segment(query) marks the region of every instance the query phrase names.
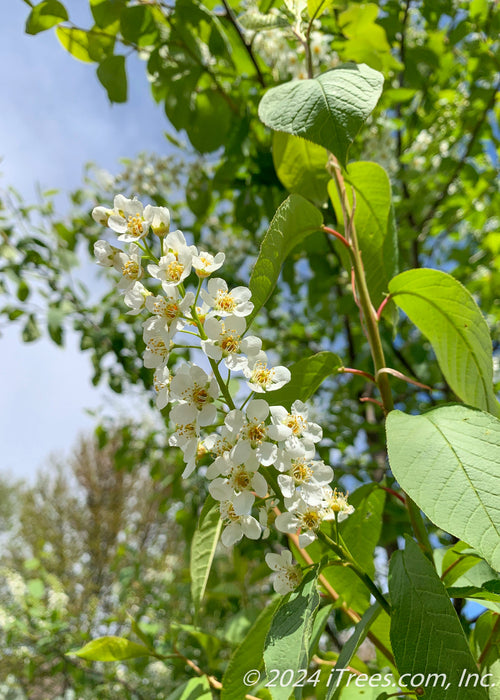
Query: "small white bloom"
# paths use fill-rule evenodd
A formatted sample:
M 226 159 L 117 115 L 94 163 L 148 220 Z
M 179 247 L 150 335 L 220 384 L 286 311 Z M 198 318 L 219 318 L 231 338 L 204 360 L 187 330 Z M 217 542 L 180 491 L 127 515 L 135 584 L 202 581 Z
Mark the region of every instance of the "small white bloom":
M 118 285 L 119 291 L 127 291 L 143 276 L 143 270 L 141 266 L 141 257 L 140 249 L 135 244 L 131 244 L 129 254 L 122 251 L 118 251 L 113 258 L 113 266 L 117 271 L 121 273 L 122 277 Z
M 315 443 L 319 442 L 322 438 L 322 428 L 315 423 L 308 421 L 308 408 L 306 404 L 297 399 L 292 405 L 290 413 L 283 406 L 275 406 L 271 407 L 271 418 L 273 425 L 283 425 L 289 429 L 292 440 L 302 439 L 308 442 Z
M 242 370 L 248 381 L 249 388 L 258 393 L 262 393 L 279 389 L 290 381 L 291 375 L 289 370 L 283 366 L 279 366 L 272 368 L 268 368 L 266 354 L 262 352 L 255 356 L 249 358 L 248 366 Z
M 246 417 L 242 417 L 235 412 L 230 412 L 226 417 L 226 425 L 234 429 L 238 427 L 238 441 L 231 453 L 231 459 L 236 463 L 245 462 L 253 456 L 264 466 L 269 466 L 276 461 L 278 452 L 277 446 L 268 440 L 268 427 L 265 422 L 269 414 L 269 405 L 262 399 L 251 400 L 246 408 Z
M 229 430 L 226 426 L 222 426 L 220 433 L 212 433 L 204 439 L 203 444 L 207 452 L 211 454 L 215 459 L 207 469 L 206 475 L 208 479 L 212 479 L 222 474 L 227 474 L 230 470 L 232 465 L 230 461 L 230 453 L 234 445 L 238 435 Z
M 209 253 L 204 251 L 200 251 L 199 255 L 195 255 L 193 258 L 193 267 L 198 278 L 203 279 L 208 277 L 221 267 L 223 265 L 225 258 L 225 254 L 222 252 L 217 253 L 215 257 Z
M 299 541 L 299 547 L 305 547 L 312 543 L 316 538 L 316 532 L 319 528 L 323 519 L 332 519 L 326 517 L 321 506 L 313 506 L 308 504 L 296 493 L 293 498 L 285 499 L 285 506 L 289 510 L 277 516 L 275 523 L 277 529 L 282 532 L 292 534 L 296 533 L 300 528 Z
M 161 319 L 155 318 L 149 318 L 144 323 L 143 338 L 146 344 L 146 348 L 144 354 L 144 364 L 146 368 L 157 368 L 162 366 L 167 363 L 172 341 L 172 334 Z
M 147 205 L 144 211 L 144 215 L 146 219 L 150 220 L 150 225 L 153 231 L 157 236 L 162 237 L 168 233 L 170 225 L 170 213 L 168 209 L 169 208 Z
M 169 252 L 160 258 L 158 265 L 152 264 L 148 265 L 148 271 L 151 276 L 164 282 L 163 288 L 165 289 L 171 286 L 177 286 L 187 278 L 191 272 L 192 256 L 187 249 L 177 253 Z
M 324 507 L 325 511 L 328 515 L 328 519 L 333 519 L 335 518 L 340 522 L 345 519 L 354 512 L 355 508 L 347 502 L 348 494 L 345 494 L 329 487 L 324 487 L 323 491 Z
M 179 404 L 174 406 L 170 414 L 170 419 L 175 423 L 176 427 L 175 433 L 169 437 L 169 445 L 178 447 L 182 450 L 184 459 L 187 464 L 181 478 L 187 478 L 195 470 L 199 438 L 199 426 L 197 420 L 197 412 L 194 407 L 186 404 Z
M 271 570 L 276 572 L 273 582 L 273 588 L 279 595 L 284 595 L 293 590 L 299 585 L 302 579 L 302 571 L 299 565 L 292 563 L 292 553 L 288 550 L 284 550 L 279 554 L 269 553 L 265 555 L 265 560 Z
M 98 240 L 94 245 L 94 254 L 97 260 L 96 261 L 98 265 L 105 267 L 112 267 L 113 265 L 115 255 L 122 252 L 121 250 L 111 245 L 105 240 Z
M 146 218 L 144 208 L 141 202 L 136 199 L 128 199 L 122 195 L 117 195 L 114 199 L 114 206 L 113 211 L 109 217 L 108 226 L 117 233 L 119 233 L 118 240 L 128 243 L 140 240 L 147 235 L 151 221 L 150 218 Z
M 261 529 L 257 520 L 251 515 L 251 511 L 255 498 L 252 494 L 246 491 L 235 494 L 233 490 L 229 485 L 222 483 L 218 483 L 217 487 L 211 491 L 213 497 L 220 502 L 220 509 L 221 517 L 225 523 L 228 523 L 222 534 L 221 539 L 224 545 L 230 546 L 241 540 L 243 536 L 255 540 L 259 538 L 261 533 Z
M 251 296 L 251 292 L 248 288 L 241 286 L 237 287 L 230 291 L 225 280 L 218 278 L 213 278 L 208 281 L 207 288 L 201 290 L 201 295 L 205 302 L 212 308 L 214 313 L 222 317 L 232 315 L 244 317 L 249 315 L 252 311 L 254 306 L 250 300 Z
M 214 377 L 209 377 L 203 369 L 196 365 L 187 363 L 181 366 L 172 380 L 170 390 L 173 398 L 194 407 L 198 412 L 197 418 L 199 425 L 209 425 L 215 423 L 217 411 L 213 401 L 219 396 L 219 390 L 217 382 Z
M 208 339 L 201 342 L 202 347 L 208 357 L 218 362 L 223 359 L 227 368 L 234 371 L 243 369 L 248 363 L 247 355 L 251 357 L 261 352 L 262 341 L 255 336 L 241 337 L 247 328 L 244 318 L 232 315 L 226 317 L 224 321 L 211 317 L 206 319 L 204 330 Z
M 113 212 L 114 210 L 106 208 L 102 206 L 98 206 L 93 209 L 92 214 L 92 218 L 98 223 L 107 226 L 108 224 L 109 217 Z
M 194 302 L 194 293 L 188 292 L 182 299 L 177 287 L 165 285 L 164 290 L 166 296 L 159 295 L 155 296 L 150 296 L 146 301 L 146 308 L 153 314 L 164 321 L 167 325 L 173 329 L 178 330 L 185 325 L 184 317 L 186 317 L 190 308 Z
M 126 314 L 132 315 L 136 315 L 142 311 L 145 307 L 147 299 L 152 294 L 144 286 L 141 282 L 136 281 L 126 292 L 124 296 L 124 303 L 131 309 Z
M 278 482 L 284 496 L 289 498 L 293 497 L 296 488 L 299 487 L 301 496 L 304 501 L 310 505 L 318 506 L 322 504 L 324 499 L 324 487 L 328 485 L 333 479 L 333 470 L 322 461 L 308 460 L 306 456 L 299 456 L 291 460 L 291 466 L 287 473 L 278 475 Z
M 164 254 L 172 254 L 176 257 L 183 255 L 189 255 L 192 265 L 192 258 L 198 254 L 196 246 L 192 245 L 188 246 L 184 235 L 180 230 L 176 230 L 167 235 L 163 242 L 163 248 Z
M 172 378 L 169 370 L 167 366 L 163 366 L 156 369 L 154 376 L 154 388 L 157 393 L 156 402 L 157 408 L 161 410 L 169 403 L 169 392 L 171 380 Z

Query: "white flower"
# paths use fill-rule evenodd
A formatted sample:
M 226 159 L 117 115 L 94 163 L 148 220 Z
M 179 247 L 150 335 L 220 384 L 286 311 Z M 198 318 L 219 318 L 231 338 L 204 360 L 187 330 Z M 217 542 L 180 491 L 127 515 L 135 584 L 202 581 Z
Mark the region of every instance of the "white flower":
M 324 497 L 323 489 L 333 480 L 333 471 L 330 466 L 325 465 L 323 461 L 308 460 L 306 456 L 300 456 L 291 460 L 291 466 L 287 473 L 278 475 L 278 482 L 284 496 L 289 498 L 293 497 L 296 487 L 300 487 L 300 494 L 303 500 L 310 505 L 318 505 L 322 504 Z
M 218 278 L 213 278 L 208 281 L 207 289 L 201 289 L 201 295 L 205 302 L 211 307 L 217 315 L 222 316 L 234 315 L 243 317 L 247 316 L 252 312 L 254 305 L 250 300 L 251 294 L 250 290 L 246 287 L 240 286 L 228 291 L 227 283 L 222 279 Z
M 262 399 L 251 400 L 246 409 L 246 415 L 237 409 L 229 412 L 224 422 L 228 428 L 238 435 L 238 441 L 231 453 L 231 458 L 234 463 L 244 462 L 254 455 L 261 465 L 268 466 L 275 463 L 278 453 L 277 446 L 270 442 L 268 433 L 269 427 L 265 422 L 269 414 L 269 405 Z
M 122 251 L 117 252 L 113 258 L 113 267 L 123 275 L 118 285 L 118 289 L 122 291 L 126 291 L 132 287 L 135 281 L 139 280 L 142 276 L 143 272 L 141 265 L 141 256 L 140 249 L 134 244 L 130 246 L 129 254 Z
M 237 434 L 235 434 L 226 427 L 228 426 L 222 426 L 220 433 L 213 433 L 204 439 L 203 444 L 206 450 L 215 458 L 213 462 L 207 469 L 206 475 L 208 479 L 212 479 L 221 474 L 227 474 L 230 470 L 232 465 L 230 461 L 230 453 L 237 438 Z
M 209 253 L 204 251 L 200 251 L 199 255 L 193 256 L 193 267 L 198 278 L 203 279 L 208 277 L 223 265 L 225 258 L 225 254 L 222 252 L 217 253 L 215 257 Z
M 165 285 L 164 289 L 166 296 L 159 295 L 155 296 L 151 295 L 146 301 L 146 308 L 153 314 L 164 321 L 170 327 L 177 330 L 186 324 L 183 319 L 189 312 L 190 308 L 194 302 L 194 293 L 188 292 L 182 299 L 177 287 Z
M 261 351 L 262 340 L 254 336 L 241 337 L 247 328 L 244 318 L 232 315 L 227 317 L 222 321 L 212 317 L 206 319 L 204 330 L 209 339 L 200 341 L 206 355 L 218 362 L 223 358 L 227 368 L 231 370 L 242 370 L 249 362 L 244 355 L 253 356 Z
M 170 419 L 175 423 L 176 427 L 175 433 L 169 437 L 169 445 L 178 447 L 182 450 L 185 462 L 187 463 L 181 478 L 187 478 L 194 471 L 199 438 L 199 426 L 197 420 L 197 412 L 194 407 L 186 404 L 179 404 L 174 406 L 170 414 Z
M 118 253 L 121 253 L 120 249 L 117 248 L 111 245 L 105 240 L 98 240 L 94 245 L 94 254 L 97 260 L 97 264 L 101 266 L 108 267 L 112 267 L 113 265 L 114 256 Z
M 315 423 L 308 421 L 308 408 L 306 404 L 301 401 L 297 400 L 292 404 L 291 413 L 281 406 L 275 406 L 271 407 L 271 418 L 273 425 L 282 425 L 287 427 L 290 431 L 290 436 L 294 442 L 298 439 L 302 439 L 308 442 L 315 443 L 319 442 L 322 438 L 322 428 Z
M 196 246 L 192 245 L 188 246 L 183 233 L 179 230 L 169 233 L 163 241 L 163 248 L 164 254 L 172 254 L 176 257 L 183 255 L 189 255 L 192 265 L 192 258 L 198 254 Z
M 98 223 L 107 226 L 108 224 L 109 217 L 113 212 L 113 210 L 106 208 L 102 206 L 98 206 L 93 209 L 92 214 L 92 218 Z
M 220 502 L 220 509 L 221 517 L 225 523 L 229 523 L 222 533 L 221 539 L 224 545 L 230 546 L 241 540 L 243 536 L 255 540 L 260 537 L 261 529 L 257 520 L 251 515 L 251 511 L 255 498 L 252 494 L 247 491 L 236 494 L 230 486 L 224 483 L 218 483 L 216 488 L 211 491 L 213 497 Z
M 198 412 L 197 418 L 199 425 L 209 425 L 215 423 L 217 411 L 213 401 L 218 398 L 219 392 L 217 381 L 214 377 L 209 377 L 203 369 L 193 364 L 187 363 L 181 366 L 172 380 L 170 390 L 173 398 L 186 403 L 195 408 Z
M 171 286 L 176 286 L 189 276 L 191 271 L 192 259 L 191 253 L 186 248 L 177 254 L 170 252 L 160 258 L 158 265 L 152 264 L 148 265 L 148 271 L 151 276 L 164 282 L 163 288 L 165 289 Z
M 331 518 L 326 516 L 321 506 L 313 506 L 308 504 L 296 493 L 292 499 L 285 498 L 285 504 L 289 512 L 284 512 L 277 516 L 275 523 L 277 529 L 282 532 L 291 534 L 296 532 L 300 527 L 299 542 L 299 547 L 305 547 L 312 543 L 316 538 L 315 532 L 319 529 L 322 520 Z
M 161 410 L 169 403 L 169 390 L 172 377 L 167 366 L 156 368 L 154 375 L 154 388 L 157 393 L 156 402 L 157 408 Z
M 163 366 L 167 362 L 172 342 L 172 335 L 161 319 L 155 318 L 149 318 L 144 323 L 143 338 L 146 344 L 144 356 L 144 364 L 146 368 L 157 368 Z
M 117 233 L 119 233 L 118 240 L 125 242 L 136 242 L 147 235 L 152 217 L 151 208 L 148 204 L 145 211 L 142 203 L 136 199 L 128 199 L 122 195 L 117 195 L 114 199 L 114 208 L 108 219 L 108 226 Z
M 288 550 L 284 550 L 279 554 L 269 553 L 265 555 L 265 560 L 270 569 L 276 573 L 273 582 L 273 588 L 279 595 L 284 595 L 293 590 L 299 585 L 302 579 L 302 571 L 299 565 L 292 563 L 292 553 Z
M 168 208 L 148 205 L 145 211 L 146 216 L 150 217 L 151 221 L 150 225 L 153 231 L 157 236 L 161 237 L 168 233 L 170 225 L 170 213 Z
M 249 388 L 258 393 L 262 393 L 279 389 L 290 381 L 291 375 L 289 370 L 283 366 L 279 366 L 272 368 L 267 368 L 267 355 L 263 352 L 249 358 L 248 366 L 242 370 L 248 381 Z
M 323 490 L 324 508 L 330 519 L 336 518 L 340 522 L 345 519 L 354 512 L 355 508 L 351 505 L 347 503 L 347 498 L 348 494 L 345 494 L 329 487 L 324 487 Z
M 132 315 L 136 315 L 144 309 L 147 299 L 152 294 L 144 286 L 141 282 L 136 281 L 126 292 L 124 296 L 124 302 L 131 309 L 126 314 Z

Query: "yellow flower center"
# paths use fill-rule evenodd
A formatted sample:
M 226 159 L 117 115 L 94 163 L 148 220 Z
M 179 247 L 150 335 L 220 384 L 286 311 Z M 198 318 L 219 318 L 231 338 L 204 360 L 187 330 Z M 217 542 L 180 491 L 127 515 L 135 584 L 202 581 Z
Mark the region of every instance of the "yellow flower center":
M 138 214 L 128 217 L 127 222 L 127 229 L 130 234 L 136 237 L 141 236 L 144 231 L 144 225 L 143 227 L 144 219 Z
M 212 401 L 206 386 L 201 386 L 195 383 L 192 387 L 183 392 L 183 396 L 185 400 L 189 402 L 194 404 L 199 410 L 206 404 Z
M 285 419 L 284 424 L 285 426 L 290 428 L 293 434 L 297 436 L 301 435 L 304 427 L 304 419 L 300 415 L 289 414 L 287 418 Z
M 291 475 L 294 479 L 295 483 L 300 484 L 308 481 L 312 475 L 313 471 L 311 467 L 303 460 L 293 460 L 293 464 L 291 470 Z
M 178 435 L 186 438 L 192 438 L 196 437 L 196 427 L 194 423 L 187 424 L 180 424 L 182 425 L 176 424 L 176 431 Z
M 234 353 L 238 352 L 240 345 L 240 336 L 231 331 L 227 331 L 222 337 L 221 343 L 221 347 L 225 352 L 230 353 Z
M 217 293 L 215 303 L 215 309 L 223 311 L 229 313 L 233 311 L 236 306 L 236 302 L 230 293 L 219 290 Z
M 250 423 L 247 427 L 246 431 L 248 439 L 253 442 L 257 442 L 260 443 L 266 436 L 266 429 L 264 423 Z
M 328 502 L 328 506 L 331 511 L 336 512 L 342 512 L 348 508 L 347 498 L 347 494 L 340 492 L 335 488 L 333 494 Z
M 321 517 L 316 511 L 312 510 L 311 511 L 307 511 L 300 515 L 299 518 L 302 525 L 309 530 L 313 530 L 318 528 L 321 522 Z
M 165 344 L 165 342 L 161 339 L 156 338 L 152 338 L 147 342 L 147 347 L 153 354 L 161 356 L 166 356 L 168 353 L 168 349 Z
M 179 282 L 184 271 L 184 266 L 180 263 L 176 261 L 172 261 L 167 265 L 166 272 L 168 281 Z
M 257 363 L 252 371 L 251 380 L 253 383 L 258 384 L 265 387 L 271 384 L 272 370 L 268 369 L 266 364 L 262 363 Z
M 247 472 L 241 467 L 234 470 L 231 475 L 230 482 L 235 491 L 242 491 L 246 490 L 250 487 L 251 483 L 251 475 Z
M 139 275 L 140 267 L 138 263 L 134 261 L 130 260 L 123 265 L 122 270 L 122 275 L 127 278 L 131 280 L 137 279 Z

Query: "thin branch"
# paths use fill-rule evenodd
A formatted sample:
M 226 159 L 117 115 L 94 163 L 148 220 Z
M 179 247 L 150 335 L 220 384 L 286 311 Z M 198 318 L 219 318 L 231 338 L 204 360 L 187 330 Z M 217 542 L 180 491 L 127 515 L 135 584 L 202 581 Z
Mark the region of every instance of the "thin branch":
M 252 45 L 246 41 L 243 33 L 234 13 L 227 0 L 221 0 L 226 11 L 226 16 L 234 27 L 241 41 L 253 64 L 260 83 L 262 87 L 265 87 L 265 81 L 252 49 Z

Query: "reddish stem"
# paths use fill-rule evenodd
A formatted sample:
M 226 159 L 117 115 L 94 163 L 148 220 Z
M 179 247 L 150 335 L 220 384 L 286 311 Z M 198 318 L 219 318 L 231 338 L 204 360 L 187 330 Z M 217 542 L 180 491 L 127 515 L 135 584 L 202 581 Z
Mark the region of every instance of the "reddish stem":
M 368 397 L 362 397 L 358 400 L 361 402 L 370 402 L 375 404 L 382 408 L 385 414 L 385 408 L 382 402 L 372 398 Z
M 380 305 L 376 313 L 377 319 L 379 322 L 384 309 L 387 304 L 390 300 L 391 299 L 391 295 L 390 294 L 385 297 L 385 298 Z
M 335 230 L 331 228 L 324 226 L 322 226 L 322 230 L 331 235 L 335 237 L 344 244 L 345 247 L 349 249 L 352 248 L 350 244 L 344 236 Z
M 341 367 L 338 370 L 339 373 L 349 373 L 351 374 L 363 376 L 369 379 L 371 382 L 376 383 L 375 377 L 371 374 L 367 372 L 360 370 L 351 368 Z
M 401 494 L 399 494 L 394 490 L 388 487 L 381 486 L 382 489 L 388 493 L 389 493 L 400 500 L 403 504 L 404 505 L 406 505 L 406 502 L 404 498 Z

